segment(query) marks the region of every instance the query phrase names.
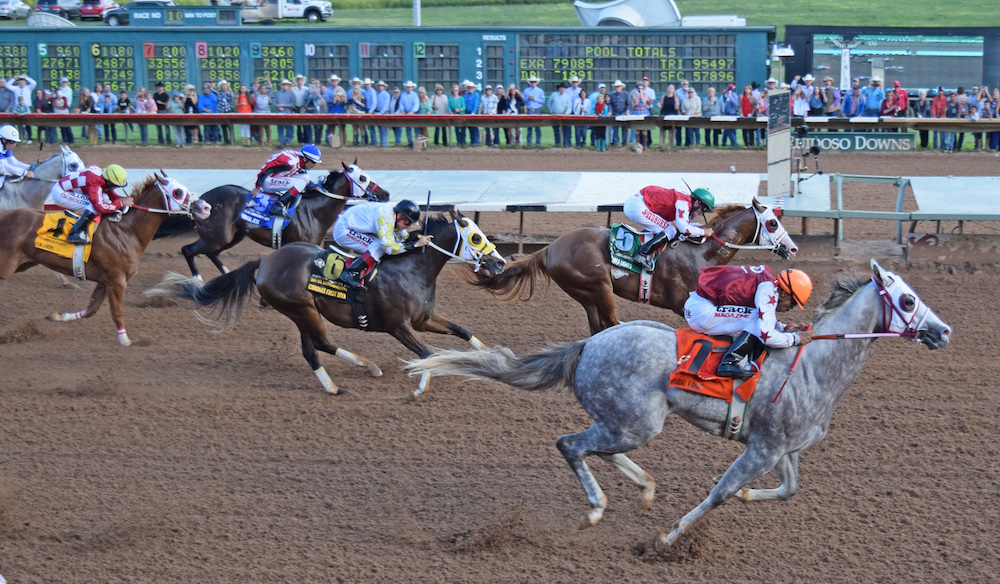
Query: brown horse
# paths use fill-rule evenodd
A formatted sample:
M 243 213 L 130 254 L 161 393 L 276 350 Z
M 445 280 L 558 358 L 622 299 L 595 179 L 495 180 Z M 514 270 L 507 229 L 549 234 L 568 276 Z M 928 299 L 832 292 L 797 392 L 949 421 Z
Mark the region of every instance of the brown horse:
M 311 267 L 324 250 L 311 244 L 293 243 L 282 247 L 262 259 L 249 262 L 236 270 L 206 282 L 169 272 L 160 286 L 147 291 L 146 295 L 162 295 L 177 299 L 196 308 L 212 308 L 223 329 L 236 320 L 255 289 L 269 305 L 293 321 L 300 332 L 303 354 L 326 391 L 334 395 L 339 391 L 318 359 L 317 349 L 365 368 L 372 376 L 381 376 L 381 370 L 368 360 L 330 344 L 323 319 L 343 328 L 362 328 L 350 304 L 308 291 Z M 436 280 L 447 262 L 456 261 L 472 265 L 477 274 L 482 270 L 494 275 L 502 270 L 506 262 L 472 219 L 452 214 L 449 218 L 440 215 L 426 217 L 426 233 L 434 236 L 429 248 L 383 257 L 378 266 L 378 275 L 367 286 L 365 331 L 389 333 L 421 358 L 431 355 L 428 349 L 415 333 L 421 331 L 458 336 L 477 348 L 484 348 L 481 342 L 466 329 L 439 316 L 434 312 Z M 410 394 L 415 397 L 427 388 L 429 374 L 422 377 L 419 387 Z
M 640 274 L 612 266 L 609 248 L 610 229 L 606 227 L 588 226 L 575 229 L 561 236 L 545 248 L 512 263 L 499 275 L 479 280 L 474 284 L 488 289 L 495 295 L 505 300 L 518 297 L 525 301 L 532 296 L 536 283 L 546 276 L 586 308 L 591 335 L 619 323 L 615 311 L 614 294 L 638 302 L 640 297 Z M 719 208 L 710 223 L 715 232 L 714 236 L 703 243 L 684 241 L 665 251 L 656 263 L 650 286 L 649 303 L 683 315 L 683 305 L 695 287 L 702 267 L 728 263 L 739 248 L 768 249 L 786 259 L 797 252 L 797 248 L 772 210 L 754 199 L 751 207 L 729 206 Z
M 126 332 L 123 311 L 123 300 L 127 282 L 138 271 L 139 259 L 166 215 L 181 214 L 203 217 L 210 215 L 211 207 L 174 179 L 155 174 L 142 184 L 135 187 L 132 194 L 135 204 L 117 223 L 105 220 L 94 232 L 91 254 L 85 266 L 85 278 L 97 283 L 86 310 L 74 313 L 52 314 L 47 319 L 64 322 L 90 317 L 97 313 L 107 295 L 120 344 L 127 346 L 131 344 Z M 72 260 L 35 247 L 36 234 L 42 226 L 45 213 L 30 208 L 0 212 L 0 279 L 5 279 L 16 272 L 21 272 L 39 264 L 65 274 L 72 274 Z

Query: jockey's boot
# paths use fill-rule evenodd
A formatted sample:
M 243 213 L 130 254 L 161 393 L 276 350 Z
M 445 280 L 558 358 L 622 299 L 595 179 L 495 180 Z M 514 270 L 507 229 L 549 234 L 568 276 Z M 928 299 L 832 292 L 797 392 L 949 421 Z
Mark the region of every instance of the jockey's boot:
M 375 265 L 375 260 L 367 251 L 351 263 L 341 274 L 339 280 L 353 287 L 364 287 L 365 282 L 364 278 L 371 272 Z
M 743 331 L 733 341 L 719 365 L 716 372 L 718 376 L 745 379 L 752 377 L 754 373 L 753 363 L 764 353 L 766 347 L 760 339 L 751 333 Z
M 656 249 L 669 238 L 667 231 L 661 232 L 645 243 L 641 245 L 632 258 L 642 265 L 646 270 L 653 271 L 655 266 L 652 255 L 653 256 Z
M 84 211 L 80 217 L 67 234 L 67 243 L 80 244 L 90 243 L 87 237 L 87 225 L 96 217 L 96 213 L 89 211 Z
M 278 198 L 272 206 L 270 210 L 271 215 L 282 217 L 286 219 L 292 218 L 288 212 L 288 204 L 294 197 L 293 193 L 287 191 L 280 196 Z

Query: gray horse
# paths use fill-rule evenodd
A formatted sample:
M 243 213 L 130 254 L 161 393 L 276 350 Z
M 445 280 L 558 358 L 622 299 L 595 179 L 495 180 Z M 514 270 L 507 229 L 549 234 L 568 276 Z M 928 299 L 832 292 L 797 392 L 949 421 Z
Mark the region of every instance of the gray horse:
M 82 159 L 67 146 L 62 145 L 60 153 L 36 164 L 33 171 L 37 179 L 15 180 L 7 176 L 0 188 L 0 211 L 12 209 L 29 208 L 41 210 L 51 188 L 53 182 L 72 172 L 85 168 Z
M 872 259 L 873 277 L 866 282 L 852 276 L 842 276 L 834 285 L 834 293 L 819 310 L 814 326 L 815 335 L 850 333 L 843 342 L 814 342 L 802 347 L 801 361 L 793 368 L 799 348 L 775 349 L 763 365 L 760 380 L 747 408 L 744 434 L 740 438 L 747 448 L 726 471 L 704 502 L 681 518 L 668 535 L 661 534 L 657 543 L 671 545 L 703 516 L 735 495 L 743 501 L 786 500 L 798 491 L 798 453 L 825 437 L 834 409 L 858 377 L 874 338 L 892 332 L 935 349 L 947 346 L 951 330 L 915 294 L 899 276 L 884 270 Z M 661 432 L 666 415 L 675 412 L 696 427 L 722 437 L 729 407 L 725 401 L 669 386 L 669 374 L 677 365 L 676 331 L 665 325 L 645 320 L 617 325 L 587 339 L 561 344 L 518 359 L 506 348 L 469 352 L 441 351 L 428 358 L 410 362 L 408 368 L 416 372 L 494 380 L 525 390 L 538 390 L 564 384 L 573 388 L 575 396 L 596 423 L 584 432 L 559 437 L 557 446 L 581 481 L 592 509 L 582 518 L 581 529 L 595 525 L 603 515 L 607 500 L 584 459 L 594 453 L 613 464 L 642 489 L 635 512 L 641 516 L 651 505 L 655 489 L 655 479 L 623 454 L 638 448 Z M 776 489 L 750 489 L 747 485 L 773 470 L 782 484 Z

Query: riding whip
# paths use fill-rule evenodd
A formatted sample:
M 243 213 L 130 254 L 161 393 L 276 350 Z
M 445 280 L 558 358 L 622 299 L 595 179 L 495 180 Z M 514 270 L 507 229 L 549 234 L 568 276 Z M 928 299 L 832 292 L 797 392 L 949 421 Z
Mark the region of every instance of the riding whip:
M 427 200 L 425 211 L 423 237 L 427 237 L 428 226 L 428 222 L 430 206 L 431 195 L 431 191 L 429 189 L 428 193 Z M 426 253 L 426 244 L 423 248 L 422 253 Z

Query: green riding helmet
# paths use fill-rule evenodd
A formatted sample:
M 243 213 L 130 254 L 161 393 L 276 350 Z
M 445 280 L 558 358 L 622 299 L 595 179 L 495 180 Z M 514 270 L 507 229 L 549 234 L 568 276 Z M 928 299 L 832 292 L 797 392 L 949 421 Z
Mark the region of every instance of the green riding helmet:
M 714 197 L 706 188 L 697 188 L 692 193 L 692 198 L 700 202 L 706 211 L 710 212 L 714 209 L 715 201 Z

